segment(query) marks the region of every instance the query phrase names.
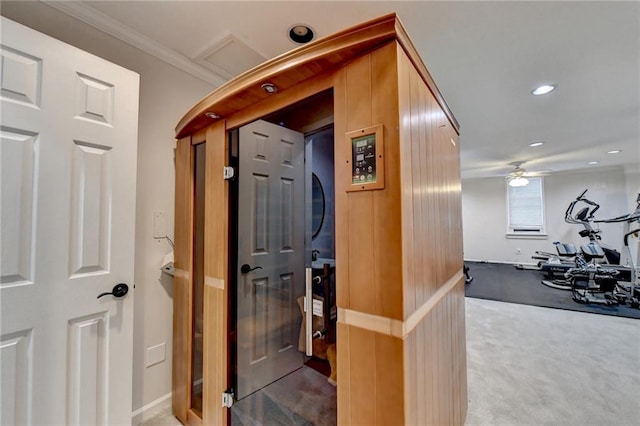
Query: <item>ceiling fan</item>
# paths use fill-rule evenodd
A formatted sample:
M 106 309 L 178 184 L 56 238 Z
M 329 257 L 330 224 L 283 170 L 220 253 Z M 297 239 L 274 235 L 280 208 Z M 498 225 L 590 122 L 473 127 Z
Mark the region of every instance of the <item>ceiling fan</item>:
M 492 161 L 473 168 L 467 169 L 466 171 L 467 177 L 463 173 L 463 178 L 468 177 L 480 177 L 484 176 L 495 177 L 500 177 L 505 178 L 508 182 L 510 179 L 520 177 L 524 179 L 531 180 L 531 177 L 545 176 L 553 172 L 551 169 L 539 169 L 535 166 L 536 161 L 527 162 L 525 163 L 532 166 L 534 170 L 532 170 L 528 167 L 524 170 L 523 165 L 525 161 L 517 161 L 511 162 L 505 165 L 504 162 Z M 519 183 L 524 185 L 524 181 L 516 181 L 516 185 Z
M 525 186 L 529 184 L 529 180 L 525 176 L 526 170 L 520 166 L 523 164 L 516 164 L 513 171 L 509 173 L 508 178 L 508 185 L 512 187 L 520 187 Z

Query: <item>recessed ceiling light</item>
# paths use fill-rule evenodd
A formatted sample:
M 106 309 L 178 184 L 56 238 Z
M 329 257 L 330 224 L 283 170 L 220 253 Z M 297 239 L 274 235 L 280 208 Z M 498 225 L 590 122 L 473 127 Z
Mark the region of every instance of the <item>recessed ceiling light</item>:
M 288 35 L 291 40 L 297 43 L 302 44 L 310 42 L 314 37 L 314 33 L 312 29 L 308 25 L 302 24 L 297 24 L 290 27 Z
M 531 147 L 537 147 L 541 146 L 546 142 L 542 141 L 535 141 L 531 143 L 528 145 Z
M 543 95 L 549 93 L 554 90 L 557 86 L 558 85 L 541 85 L 535 89 L 531 92 L 533 95 L 538 96 Z
M 589 165 L 594 165 L 599 164 L 599 161 L 590 161 L 586 163 Z
M 261 88 L 266 92 L 270 94 L 276 93 L 278 90 L 276 86 L 274 84 L 270 83 L 265 83 L 261 85 Z
M 214 112 L 207 112 L 206 111 L 205 116 L 211 119 L 216 119 L 220 118 L 220 115 Z
M 607 154 L 617 154 L 621 152 L 621 150 L 610 150 L 612 151 L 608 151 Z

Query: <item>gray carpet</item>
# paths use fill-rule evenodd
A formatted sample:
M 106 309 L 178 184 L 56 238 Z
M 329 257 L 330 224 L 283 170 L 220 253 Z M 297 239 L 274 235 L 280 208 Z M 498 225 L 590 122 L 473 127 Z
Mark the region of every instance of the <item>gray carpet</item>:
M 469 403 L 466 426 L 514 426 L 537 425 L 572 426 L 623 426 L 640 425 L 640 321 L 631 319 L 477 299 L 466 298 L 466 311 L 468 379 L 468 395 Z M 312 393 L 299 394 L 289 381 L 284 381 L 277 392 L 285 391 L 296 406 L 306 406 L 312 411 L 317 410 L 317 400 Z M 148 421 L 144 425 L 181 425 L 168 411 Z M 335 402 L 335 387 L 318 390 Z M 320 375 L 318 385 L 326 379 Z
M 466 425 L 560 425 L 564 426 L 607 425 L 640 425 L 640 320 L 476 299 L 466 298 L 467 315 L 468 387 L 469 406 Z

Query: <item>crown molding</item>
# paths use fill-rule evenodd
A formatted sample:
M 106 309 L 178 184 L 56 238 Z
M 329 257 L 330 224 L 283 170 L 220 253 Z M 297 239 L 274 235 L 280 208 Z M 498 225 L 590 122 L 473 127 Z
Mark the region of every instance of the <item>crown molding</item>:
M 108 34 L 155 57 L 160 60 L 217 87 L 224 84 L 227 80 L 208 69 L 194 62 L 186 56 L 169 48 L 117 21 L 105 14 L 81 1 L 62 1 L 40 0 L 44 3 L 103 32 Z

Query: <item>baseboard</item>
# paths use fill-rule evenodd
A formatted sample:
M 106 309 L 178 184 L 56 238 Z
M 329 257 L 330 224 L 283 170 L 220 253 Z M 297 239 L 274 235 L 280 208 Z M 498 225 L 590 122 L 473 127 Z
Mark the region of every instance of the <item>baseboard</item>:
M 136 410 L 132 414 L 132 425 L 136 426 L 148 420 L 156 415 L 162 411 L 171 407 L 171 401 L 172 393 L 170 392 L 153 401 Z
M 464 261 L 472 262 L 485 263 L 495 263 L 499 264 L 518 265 L 532 265 L 534 266 L 538 264 L 534 262 L 527 262 L 505 261 L 498 260 L 476 259 L 464 259 Z

